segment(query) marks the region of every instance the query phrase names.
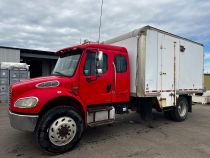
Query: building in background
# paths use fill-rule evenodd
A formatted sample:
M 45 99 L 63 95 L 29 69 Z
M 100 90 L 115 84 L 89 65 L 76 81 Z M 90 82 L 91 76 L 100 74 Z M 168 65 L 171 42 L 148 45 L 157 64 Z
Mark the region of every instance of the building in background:
M 0 62 L 9 62 L 22 63 L 26 63 L 31 66 L 29 68 L 30 74 L 30 78 L 32 78 L 41 76 L 45 76 L 50 75 L 56 63 L 58 57 L 56 56 L 55 56 L 54 52 L 46 51 L 35 50 L 29 49 L 16 48 L 6 47 L 0 46 Z

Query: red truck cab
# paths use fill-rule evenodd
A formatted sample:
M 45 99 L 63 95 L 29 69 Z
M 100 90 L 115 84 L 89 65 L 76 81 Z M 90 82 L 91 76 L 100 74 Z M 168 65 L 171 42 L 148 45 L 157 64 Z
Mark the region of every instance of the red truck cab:
M 59 153 L 65 152 L 73 148 L 80 139 L 85 128 L 89 126 L 95 126 L 103 124 L 112 123 L 115 117 L 115 112 L 125 112 L 127 109 L 127 104 L 130 99 L 130 74 L 128 54 L 126 48 L 95 43 L 89 43 L 65 48 L 55 53 L 59 56 L 59 58 L 51 76 L 36 78 L 18 83 L 12 85 L 10 89 L 10 102 L 9 113 L 11 126 L 20 130 L 35 132 L 37 141 L 41 147 L 50 152 Z

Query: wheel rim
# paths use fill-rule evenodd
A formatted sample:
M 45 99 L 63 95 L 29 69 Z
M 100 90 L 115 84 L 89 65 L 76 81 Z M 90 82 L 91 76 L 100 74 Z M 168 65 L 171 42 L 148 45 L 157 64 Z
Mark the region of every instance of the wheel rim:
M 49 129 L 49 138 L 50 140 L 54 145 L 61 146 L 65 145 L 72 141 L 75 136 L 75 135 L 77 131 L 77 127 L 75 121 L 70 117 L 61 117 L 57 119 L 51 124 L 51 125 Z
M 178 106 L 178 112 L 181 117 L 185 117 L 185 116 L 187 112 L 187 104 L 183 101 L 181 101 Z

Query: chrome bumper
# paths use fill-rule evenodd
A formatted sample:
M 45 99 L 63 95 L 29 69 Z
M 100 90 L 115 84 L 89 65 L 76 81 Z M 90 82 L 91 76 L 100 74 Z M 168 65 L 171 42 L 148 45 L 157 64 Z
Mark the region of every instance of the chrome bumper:
M 10 111 L 9 112 L 10 123 L 13 128 L 24 131 L 28 131 L 32 132 L 34 131 L 38 120 L 38 116 L 34 115 L 23 115 L 14 113 Z

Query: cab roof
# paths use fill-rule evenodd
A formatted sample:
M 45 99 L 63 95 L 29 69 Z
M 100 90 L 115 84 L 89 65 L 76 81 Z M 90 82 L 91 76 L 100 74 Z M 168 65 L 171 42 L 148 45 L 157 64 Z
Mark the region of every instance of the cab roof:
M 94 48 L 98 49 L 97 48 L 101 49 L 110 50 L 117 51 L 121 51 L 123 54 L 123 52 L 127 52 L 125 47 L 116 46 L 104 44 L 92 43 L 85 43 L 87 44 L 83 44 L 74 46 L 67 47 L 60 50 L 55 53 L 58 55 L 61 53 L 69 52 L 70 51 L 79 49 L 82 50 L 89 48 Z

